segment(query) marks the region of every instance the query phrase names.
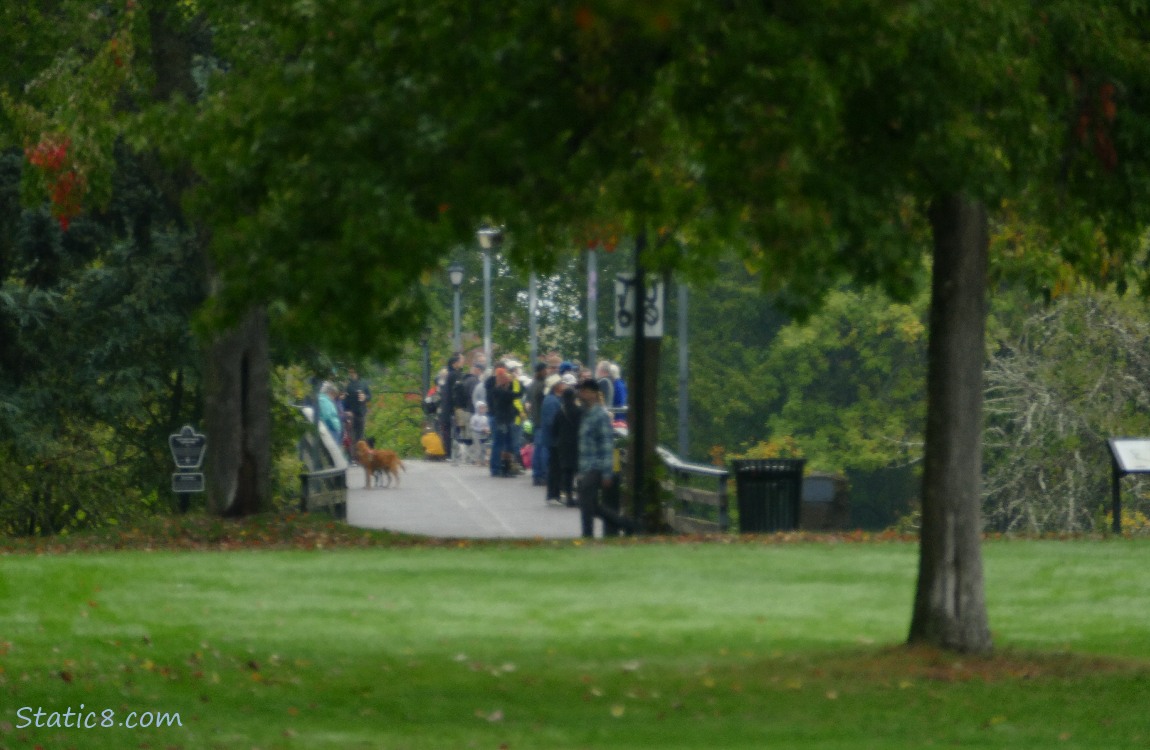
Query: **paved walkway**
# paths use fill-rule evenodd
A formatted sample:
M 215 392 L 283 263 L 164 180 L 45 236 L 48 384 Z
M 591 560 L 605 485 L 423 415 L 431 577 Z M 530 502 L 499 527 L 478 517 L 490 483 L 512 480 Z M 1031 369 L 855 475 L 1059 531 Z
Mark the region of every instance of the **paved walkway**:
M 355 465 L 348 469 L 348 523 L 354 526 L 449 538 L 576 538 L 581 533 L 578 509 L 546 504 L 544 488 L 533 486 L 530 473 L 514 478 L 494 478 L 485 467 L 418 460 L 405 461 L 406 472 L 402 472 L 398 488 L 366 489 L 363 469 Z

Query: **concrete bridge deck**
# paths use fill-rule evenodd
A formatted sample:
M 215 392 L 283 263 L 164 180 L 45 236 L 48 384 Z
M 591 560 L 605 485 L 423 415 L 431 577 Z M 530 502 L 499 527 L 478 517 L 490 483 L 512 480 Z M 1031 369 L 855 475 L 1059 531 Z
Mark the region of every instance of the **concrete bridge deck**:
M 543 538 L 568 539 L 580 536 L 579 510 L 545 502 L 545 488 L 533 486 L 530 472 L 515 478 L 493 478 L 485 467 L 418 460 L 405 461 L 406 471 L 401 473 L 398 487 L 370 489 L 365 488 L 365 472 L 357 465 L 347 469 L 348 502 L 347 521 L 353 526 L 448 538 Z M 602 534 L 597 520 L 596 535 Z

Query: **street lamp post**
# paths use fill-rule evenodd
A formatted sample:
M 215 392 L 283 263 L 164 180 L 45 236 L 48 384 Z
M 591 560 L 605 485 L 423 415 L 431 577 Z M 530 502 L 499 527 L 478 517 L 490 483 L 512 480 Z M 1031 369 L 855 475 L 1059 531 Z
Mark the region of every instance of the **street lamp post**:
M 680 279 L 678 287 L 679 299 L 678 310 L 679 352 L 678 356 L 679 372 L 678 378 L 679 386 L 678 442 L 679 454 L 682 460 L 689 461 L 689 363 L 688 359 L 689 353 L 688 337 L 689 333 L 688 316 L 689 292 L 686 284 Z
M 426 397 L 430 390 L 430 383 L 431 379 L 430 370 L 430 349 L 429 345 L 431 332 L 430 329 L 424 329 L 420 342 L 422 350 L 422 361 L 421 363 L 422 371 L 421 375 L 422 387 L 421 399 Z
M 453 288 L 453 351 L 457 352 L 461 350 L 460 316 L 460 291 L 464 276 L 464 269 L 462 265 L 458 263 L 453 263 L 448 269 L 449 278 Z
M 538 360 L 538 337 L 537 314 L 537 274 L 532 270 L 529 280 L 529 335 L 530 367 L 534 368 L 535 364 Z
M 484 312 L 484 350 L 486 361 L 490 364 L 492 360 L 491 317 L 491 252 L 498 249 L 503 243 L 503 229 L 484 224 L 477 232 L 478 241 L 483 250 Z
M 598 270 L 597 255 L 594 248 L 589 248 L 587 252 L 587 296 L 588 358 L 587 366 L 594 372 L 597 366 L 598 350 L 598 323 L 597 319 L 598 299 Z

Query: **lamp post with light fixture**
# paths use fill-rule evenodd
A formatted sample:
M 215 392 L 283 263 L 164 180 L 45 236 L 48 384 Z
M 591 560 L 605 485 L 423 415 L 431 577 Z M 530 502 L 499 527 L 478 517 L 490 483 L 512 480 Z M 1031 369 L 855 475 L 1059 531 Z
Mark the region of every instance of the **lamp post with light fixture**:
M 448 276 L 453 288 L 453 351 L 457 352 L 461 350 L 461 343 L 460 320 L 461 315 L 460 304 L 461 287 L 464 277 L 464 269 L 462 265 L 458 263 L 453 263 L 448 269 Z
M 485 223 L 476 233 L 479 243 L 483 250 L 484 313 L 484 326 L 483 337 L 484 353 L 489 366 L 492 361 L 491 314 L 491 256 L 492 250 L 497 250 L 503 244 L 504 234 L 502 227 L 494 227 Z
M 536 271 L 531 271 L 529 279 L 528 305 L 529 309 L 529 346 L 530 366 L 532 373 L 538 358 L 538 324 L 537 320 L 538 294 L 538 283 Z

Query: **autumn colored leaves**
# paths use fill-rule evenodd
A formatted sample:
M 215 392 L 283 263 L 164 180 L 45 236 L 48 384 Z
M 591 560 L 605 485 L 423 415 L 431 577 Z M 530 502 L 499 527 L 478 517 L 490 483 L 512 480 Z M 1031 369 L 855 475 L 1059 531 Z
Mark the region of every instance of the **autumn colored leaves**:
M 1076 75 L 1071 78 L 1079 104 L 1078 115 L 1074 133 L 1077 142 L 1086 147 L 1092 147 L 1095 155 L 1106 170 L 1111 172 L 1117 165 L 1118 157 L 1111 134 L 1112 125 L 1117 115 L 1117 105 L 1115 101 L 1116 88 L 1113 83 L 1105 82 L 1099 85 L 1093 90 L 1088 86 L 1084 86 L 1082 79 Z
M 82 207 L 82 198 L 86 181 L 83 175 L 76 169 L 71 156 L 71 139 L 64 137 L 45 136 L 38 144 L 25 148 L 25 157 L 31 165 L 41 170 L 47 183 L 52 213 L 59 223 L 62 230 L 67 231 L 72 219 L 80 214 Z

